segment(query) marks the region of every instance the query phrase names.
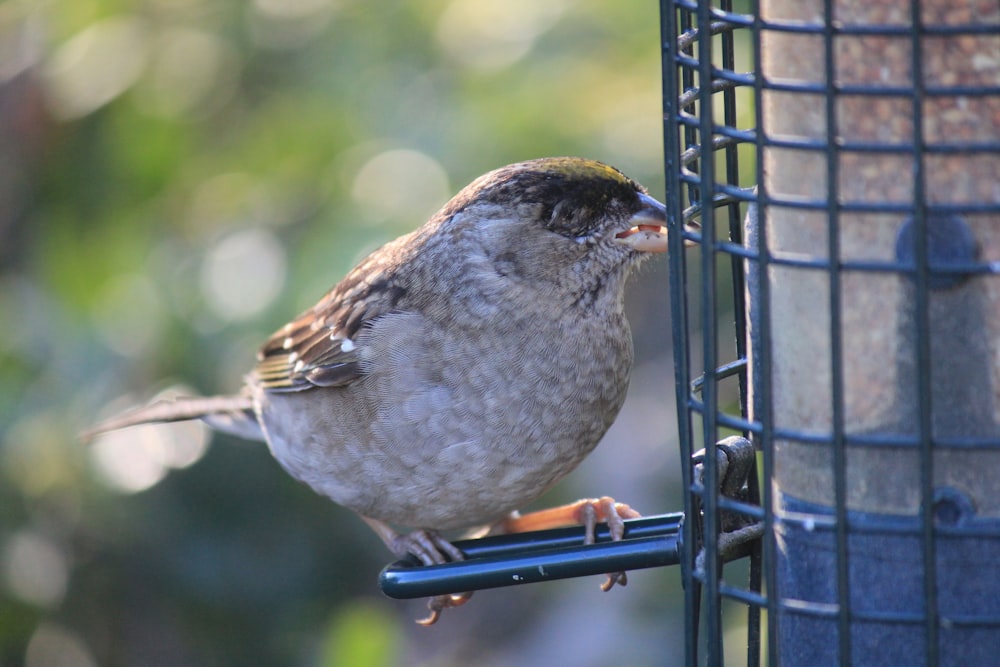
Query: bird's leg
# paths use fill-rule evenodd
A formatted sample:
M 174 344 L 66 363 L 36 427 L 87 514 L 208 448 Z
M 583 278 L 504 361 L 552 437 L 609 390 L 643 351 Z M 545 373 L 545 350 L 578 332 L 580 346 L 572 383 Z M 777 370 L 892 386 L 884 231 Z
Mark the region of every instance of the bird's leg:
M 579 524 L 585 527 L 584 544 L 593 544 L 595 540 L 596 524 L 603 521 L 608 523 L 612 541 L 621 541 L 624 536 L 624 519 L 641 518 L 641 514 L 626 504 L 617 502 L 611 497 L 605 496 L 600 498 L 582 499 L 570 504 L 529 513 L 524 515 L 513 513 L 500 523 L 496 532 L 505 533 L 515 533 L 554 528 L 569 525 Z M 616 583 L 623 586 L 627 584 L 626 572 L 608 573 L 607 580 L 601 585 L 602 591 L 609 591 Z
M 572 525 L 583 525 L 585 529 L 585 544 L 592 544 L 595 539 L 596 523 L 603 521 L 608 522 L 613 542 L 621 540 L 624 535 L 624 519 L 640 518 L 641 514 L 626 504 L 616 502 L 612 497 L 582 499 L 565 505 L 537 511 L 522 515 L 515 512 L 502 521 L 497 532 L 506 533 L 516 533 L 548 529 Z
M 362 516 L 362 518 L 397 557 L 402 558 L 411 553 L 424 565 L 433 565 L 465 560 L 461 551 L 434 531 L 424 529 L 416 530 L 404 535 L 400 534 L 382 521 Z M 445 609 L 462 605 L 472 597 L 472 591 L 459 594 L 443 595 L 433 597 L 428 600 L 429 616 L 415 621 L 419 624 L 426 626 L 436 623 L 441 613 Z
M 408 553 L 414 555 L 425 565 L 442 564 L 451 561 L 460 561 L 465 559 L 461 551 L 434 531 L 421 529 L 402 535 L 383 522 L 372 518 L 362 516 L 362 518 L 382 540 L 391 551 L 399 558 L 405 557 Z

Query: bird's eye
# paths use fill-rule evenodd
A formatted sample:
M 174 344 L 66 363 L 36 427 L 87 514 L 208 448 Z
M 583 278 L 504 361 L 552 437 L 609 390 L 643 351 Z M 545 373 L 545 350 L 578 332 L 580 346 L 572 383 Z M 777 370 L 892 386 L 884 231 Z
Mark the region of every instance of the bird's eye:
M 588 234 L 586 235 L 578 236 L 573 239 L 577 244 L 587 247 L 593 247 L 597 242 L 597 238 L 596 234 Z

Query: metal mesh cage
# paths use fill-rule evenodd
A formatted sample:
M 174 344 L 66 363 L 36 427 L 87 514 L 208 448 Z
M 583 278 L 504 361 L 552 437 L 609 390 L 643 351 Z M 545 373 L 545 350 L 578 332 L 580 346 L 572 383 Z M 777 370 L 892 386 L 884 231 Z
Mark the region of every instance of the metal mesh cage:
M 671 242 L 671 286 L 681 451 L 687 488 L 682 560 L 688 623 L 687 663 L 811 665 L 996 665 L 1000 635 L 1000 270 L 1000 4 L 993 0 L 761 0 L 735 12 L 731 2 L 662 1 L 667 197 L 677 231 Z M 732 485 L 732 436 L 747 438 L 757 450 L 743 484 Z M 700 223 L 702 232 L 681 231 L 681 222 Z

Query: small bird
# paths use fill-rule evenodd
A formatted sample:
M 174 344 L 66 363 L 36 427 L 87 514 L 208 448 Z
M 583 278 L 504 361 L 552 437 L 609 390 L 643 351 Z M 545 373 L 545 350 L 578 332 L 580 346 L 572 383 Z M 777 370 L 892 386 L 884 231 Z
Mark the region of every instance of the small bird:
M 241 392 L 233 396 L 173 399 L 138 408 L 93 426 L 83 438 L 142 423 L 201 419 L 218 430 L 266 442 L 277 461 L 293 477 L 361 516 L 398 557 L 411 552 L 427 565 L 464 558 L 440 532 L 479 526 L 514 533 L 576 522 L 585 524 L 590 542 L 596 520 L 608 521 L 617 540 L 623 535 L 622 520 L 639 514 L 606 496 L 523 516 L 515 513 L 574 469 L 602 438 L 623 405 L 633 359 L 633 347 L 623 302 L 627 278 L 647 256 L 667 251 L 666 208 L 617 169 L 590 159 L 564 157 L 533 160 L 501 167 L 474 180 L 421 227 L 372 252 L 314 306 L 278 330 L 264 344 Z M 425 625 L 435 622 L 442 609 L 463 603 L 471 594 L 433 598 Z M 625 583 L 624 573 L 616 573 L 603 588 Z M 401 535 L 394 526 L 413 530 Z

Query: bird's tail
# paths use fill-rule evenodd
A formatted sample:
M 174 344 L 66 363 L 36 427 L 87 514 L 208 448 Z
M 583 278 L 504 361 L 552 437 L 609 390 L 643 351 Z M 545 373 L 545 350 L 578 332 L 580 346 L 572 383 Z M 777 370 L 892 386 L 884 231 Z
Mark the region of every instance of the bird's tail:
M 152 423 L 161 423 L 201 419 L 215 429 L 251 440 L 265 440 L 254 410 L 252 397 L 248 395 L 200 397 L 187 397 L 159 400 L 145 406 L 137 407 L 98 423 L 81 433 L 80 438 L 86 442 L 104 433 L 136 425 Z

